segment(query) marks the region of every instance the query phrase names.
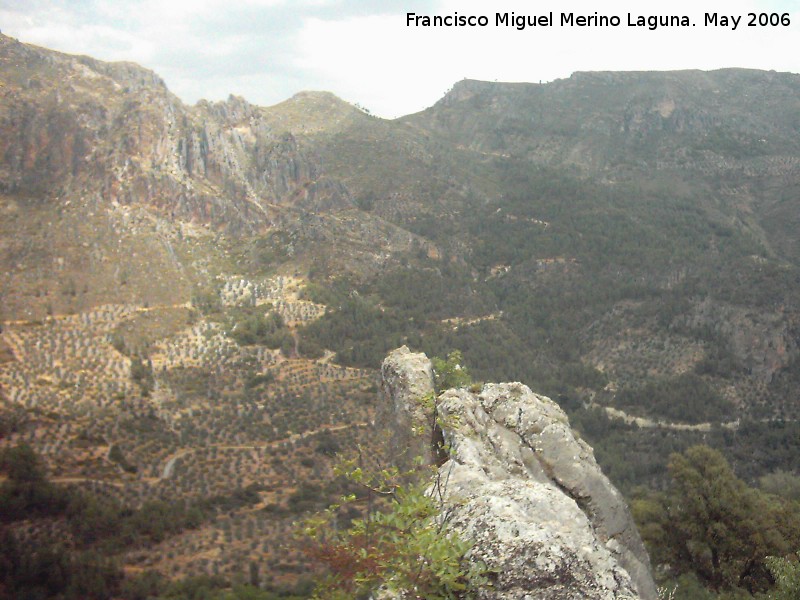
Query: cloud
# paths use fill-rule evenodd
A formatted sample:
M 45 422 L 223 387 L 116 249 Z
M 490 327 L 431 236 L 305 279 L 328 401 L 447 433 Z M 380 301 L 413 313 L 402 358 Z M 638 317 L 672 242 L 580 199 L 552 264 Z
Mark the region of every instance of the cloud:
M 403 28 L 400 14 L 380 16 L 356 17 L 331 21 L 311 18 L 305 22 L 298 38 L 298 56 L 295 63 L 300 70 L 311 72 L 320 83 L 348 100 L 360 103 L 384 116 L 396 116 L 408 112 L 409 106 L 422 107 L 435 101 L 454 78 L 458 61 L 442 61 L 441 39 L 436 40 L 418 31 Z
M 437 101 L 448 87 L 464 77 L 508 81 L 547 81 L 568 76 L 576 70 L 622 70 L 707 69 L 736 66 L 800 72 L 800 55 L 795 51 L 800 15 L 799 0 L 678 0 L 662 5 L 631 0 L 561 0 L 548 3 L 510 0 L 490 4 L 482 0 L 286 0 L 132 0 L 124 3 L 112 0 L 5 0 L 0 12 L 3 31 L 26 41 L 63 51 L 91 55 L 104 60 L 132 60 L 158 72 L 176 94 L 190 103 L 202 98 L 221 99 L 234 92 L 260 104 L 274 104 L 303 89 L 327 89 L 382 116 L 397 116 L 422 109 Z M 495 11 L 528 15 L 552 12 L 558 21 L 559 12 L 621 15 L 689 15 L 698 26 L 687 28 L 573 28 L 556 26 L 518 29 L 494 26 Z M 742 15 L 751 12 L 792 12 L 792 25 L 787 28 L 748 28 L 742 25 L 735 31 L 702 27 L 704 12 Z M 486 28 L 433 28 L 407 27 L 405 13 L 432 14 L 488 15 L 492 23 Z
M 800 59 L 795 49 L 800 17 L 795 2 L 769 2 L 750 0 L 707 0 L 701 5 L 695 0 L 676 0 L 665 6 L 626 0 L 612 0 L 599 4 L 592 0 L 574 0 L 546 5 L 516 0 L 507 0 L 488 9 L 486 2 L 474 0 L 443 0 L 427 15 L 486 15 L 490 26 L 441 28 L 407 27 L 405 14 L 306 20 L 299 36 L 297 67 L 312 73 L 334 91 L 350 99 L 355 98 L 382 116 L 395 116 L 422 109 L 436 101 L 447 86 L 464 77 L 491 80 L 516 81 L 546 81 L 567 77 L 577 70 L 662 70 L 746 67 L 800 72 Z M 737 30 L 703 26 L 706 11 L 734 15 L 793 8 L 791 27 L 747 28 L 742 20 Z M 495 12 L 513 12 L 520 16 L 546 14 L 553 8 L 555 26 L 518 29 L 495 26 Z M 618 15 L 623 23 L 618 27 L 561 27 L 559 21 L 561 11 L 585 15 Z M 689 16 L 695 26 L 686 28 L 627 27 L 628 13 L 636 16 Z

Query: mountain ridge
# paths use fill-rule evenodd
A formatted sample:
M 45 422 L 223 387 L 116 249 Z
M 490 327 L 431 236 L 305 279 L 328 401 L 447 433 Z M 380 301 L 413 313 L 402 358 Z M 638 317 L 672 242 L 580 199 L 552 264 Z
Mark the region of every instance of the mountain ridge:
M 94 490 L 93 480 L 117 500 L 132 507 L 153 499 L 224 495 L 263 485 L 255 495 L 271 517 L 244 511 L 175 537 L 173 558 L 127 555 L 172 574 L 234 574 L 252 560 L 288 582 L 306 567 L 297 553 L 278 551 L 293 518 L 308 507 L 337 497 L 330 454 L 357 443 L 373 447 L 364 426 L 373 418 L 377 366 L 388 351 L 404 344 L 440 357 L 457 348 L 478 378 L 521 382 L 555 399 L 594 448 L 602 468 L 622 491 L 663 485 L 668 453 L 702 441 L 724 449 L 744 479 L 799 467 L 797 386 L 800 381 L 800 209 L 800 76 L 734 69 L 710 72 L 583 74 L 545 84 L 461 81 L 432 108 L 394 120 L 376 118 L 326 92 L 302 92 L 272 107 L 258 107 L 239 97 L 185 106 L 152 71 L 32 48 L 2 35 L 0 42 L 0 391 L 5 447 L 26 441 L 41 455 L 54 477 Z M 619 414 L 677 425 L 642 429 L 627 424 Z M 708 422 L 708 432 L 679 429 Z M 261 536 L 270 549 L 250 547 Z
M 727 259 L 718 241 L 736 240 L 737 261 L 778 273 L 797 266 L 796 220 L 786 194 L 797 188 L 800 154 L 793 133 L 800 125 L 800 76 L 735 68 L 706 72 L 629 73 L 589 72 L 544 84 L 462 81 L 429 109 L 391 121 L 375 118 L 326 92 L 302 92 L 272 107 L 256 107 L 239 97 L 187 107 L 169 93 L 158 75 L 127 63 L 109 64 L 22 45 L 5 36 L 3 184 L 12 213 L 21 217 L 19 198 L 49 196 L 55 204 L 46 209 L 78 217 L 99 211 L 145 211 L 140 218 L 153 219 L 160 241 L 148 245 L 162 255 L 147 260 L 177 267 L 175 248 L 182 229 L 211 228 L 202 236 L 217 243 L 226 236 L 276 235 L 301 239 L 304 266 L 350 272 L 358 283 L 397 267 L 398 256 L 414 247 L 438 261 L 444 254 L 483 274 L 533 264 L 575 264 L 579 272 L 594 258 L 564 255 L 557 239 L 589 225 L 594 213 L 608 226 L 623 226 L 636 236 L 651 235 L 669 246 L 671 234 L 687 235 L 688 221 L 681 214 L 694 212 L 712 236 L 688 251 L 697 258 L 708 248 L 708 258 L 720 264 Z M 494 229 L 522 237 L 527 226 L 547 247 L 543 256 L 535 239 L 530 250 L 535 256 L 511 260 L 475 231 Z M 697 267 L 679 266 L 675 257 L 648 273 L 616 250 L 629 276 L 667 290 Z M 545 195 L 559 178 L 573 207 L 567 213 Z M 384 247 L 384 253 L 361 247 L 347 230 L 358 228 L 374 248 Z M 158 305 L 188 301 L 188 292 L 151 298 Z M 344 245 L 321 262 L 320 244 Z M 208 274 L 205 266 L 187 279 L 187 285 L 198 285 Z M 533 202 L 525 199 L 526 191 L 552 186 Z M 5 273 L 7 291 L 18 286 L 14 269 Z M 780 371 L 795 354 L 791 351 L 776 363 Z M 30 302 L 41 316 L 46 302 Z M 94 221 L 95 236 L 109 225 Z M 790 294 L 774 306 L 791 306 Z M 670 235 L 656 230 L 671 221 Z M 80 245 L 68 244 L 77 255 L 85 254 Z M 60 288 L 76 286 L 61 276 Z M 52 264 L 73 262 L 53 255 Z M 781 346 L 792 349 L 791 334 Z M 597 231 L 593 243 L 605 244 Z

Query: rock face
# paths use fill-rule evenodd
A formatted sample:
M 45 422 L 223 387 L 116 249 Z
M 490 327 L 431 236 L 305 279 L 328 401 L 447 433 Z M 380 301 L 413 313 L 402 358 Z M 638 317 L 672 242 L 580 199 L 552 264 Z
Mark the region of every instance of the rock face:
M 409 468 L 414 457 L 421 456 L 433 462 L 431 452 L 436 449 L 432 443 L 433 436 L 432 415 L 434 392 L 434 384 L 432 364 L 424 353 L 413 353 L 404 345 L 390 353 L 383 362 L 381 370 L 381 391 L 383 400 L 378 408 L 377 422 L 392 433 L 387 439 L 390 455 L 398 466 Z
M 786 317 L 782 310 L 756 312 L 706 298 L 694 307 L 693 311 L 685 317 L 685 324 L 690 327 L 707 329 L 729 340 L 729 347 L 736 364 L 748 372 L 756 379 L 766 383 L 771 382 L 775 375 L 797 358 L 800 353 L 800 338 L 796 327 Z
M 588 444 L 574 437 L 565 414 L 552 400 L 536 394 L 521 383 L 487 384 L 478 394 L 462 389 L 444 391 L 436 400 L 437 420 L 449 458 L 437 469 L 453 527 L 474 544 L 469 560 L 482 561 L 491 573 L 492 586 L 478 592 L 481 599 L 586 599 L 657 598 L 648 557 L 623 498 L 602 473 Z M 383 364 L 384 416 L 395 428 L 394 447 L 414 447 L 437 436 L 427 436 L 433 424 L 432 403 L 419 402 L 419 394 L 431 393 L 431 365 L 424 354 L 414 354 L 404 347 L 391 353 Z M 424 432 L 415 437 L 410 431 Z
M 105 63 L 90 58 L 67 55 L 23 44 L 0 33 L 0 192 L 57 198 L 78 195 L 97 197 L 102 204 L 145 205 L 168 217 L 209 225 L 232 232 L 261 232 L 271 226 L 290 209 L 302 212 L 352 207 L 348 190 L 340 183 L 327 177 L 314 159 L 299 148 L 293 134 L 272 128 L 267 111 L 232 95 L 226 102 L 201 102 L 190 108 L 170 93 L 158 75 L 130 63 Z

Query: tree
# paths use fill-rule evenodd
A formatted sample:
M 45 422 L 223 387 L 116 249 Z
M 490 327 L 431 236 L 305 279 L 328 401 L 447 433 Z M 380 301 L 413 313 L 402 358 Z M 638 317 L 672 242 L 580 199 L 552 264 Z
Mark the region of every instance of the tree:
M 22 443 L 7 449 L 0 456 L 0 469 L 6 473 L 10 481 L 35 483 L 44 480 L 45 476 L 45 472 L 43 466 L 39 457 L 27 443 Z
M 41 460 L 29 445 L 23 443 L 7 449 L 0 456 L 0 471 L 5 472 L 9 478 L 0 484 L 0 522 L 14 521 L 45 515 L 57 514 L 65 508 L 67 499 L 60 491 L 47 480 L 45 470 Z
M 144 360 L 139 356 L 132 357 L 130 368 L 130 376 L 132 381 L 139 386 L 143 397 L 149 397 L 154 387 L 154 378 L 151 360 Z
M 467 368 L 463 364 L 463 358 L 460 350 L 453 350 L 448 354 L 446 359 L 435 357 L 432 358 L 436 390 L 440 393 L 448 389 L 468 386 L 472 384 L 472 379 Z
M 680 572 L 695 572 L 707 586 L 715 590 L 743 588 L 751 592 L 765 589 L 771 584 L 764 558 L 769 555 L 785 555 L 800 536 L 800 517 L 797 506 L 749 487 L 736 477 L 728 463 L 719 452 L 705 446 L 693 446 L 683 454 L 672 454 L 669 464 L 672 485 L 666 499 L 667 516 L 664 534 L 669 547 L 669 563 Z
M 765 492 L 785 498 L 789 500 L 800 501 L 800 477 L 789 472 L 780 469 L 776 471 L 763 476 L 759 478 L 759 487 Z

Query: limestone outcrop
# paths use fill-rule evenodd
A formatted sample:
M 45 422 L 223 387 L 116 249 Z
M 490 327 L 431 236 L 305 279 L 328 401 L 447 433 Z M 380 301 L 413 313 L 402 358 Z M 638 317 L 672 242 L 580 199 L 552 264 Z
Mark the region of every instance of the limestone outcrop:
M 478 597 L 484 600 L 657 598 L 648 556 L 622 496 L 602 473 L 589 446 L 573 434 L 566 415 L 555 402 L 537 394 L 521 383 L 485 384 L 479 393 L 460 388 L 445 391 L 433 402 L 419 401 L 432 391 L 431 363 L 424 354 L 414 354 L 404 347 L 391 353 L 383 364 L 383 404 L 379 418 L 394 431 L 392 443 L 398 456 L 401 447 L 418 449 L 427 441 L 443 444 L 448 457 L 438 468 L 438 476 L 444 490 L 443 504 L 449 512 L 451 525 L 474 544 L 469 558 L 486 564 L 493 585 L 479 591 Z M 427 456 L 436 456 L 435 447 Z
M 381 370 L 381 389 L 382 401 L 378 407 L 377 422 L 392 433 L 387 437 L 388 450 L 395 463 L 405 469 L 411 466 L 414 457 L 421 456 L 432 462 L 433 438 L 433 423 L 432 414 L 434 394 L 434 381 L 431 361 L 423 353 L 413 353 L 405 345 L 389 354 L 383 362 Z
M 0 192 L 26 194 L 49 198 L 52 202 L 74 201 L 76 196 L 91 197 L 103 205 L 145 205 L 166 217 L 208 225 L 234 233 L 262 232 L 288 213 L 301 220 L 309 212 L 352 208 L 351 196 L 343 183 L 326 175 L 312 154 L 303 150 L 291 133 L 274 129 L 265 110 L 234 96 L 223 102 L 200 101 L 194 106 L 184 105 L 153 72 L 129 63 L 106 63 L 86 57 L 72 56 L 24 44 L 0 33 Z

